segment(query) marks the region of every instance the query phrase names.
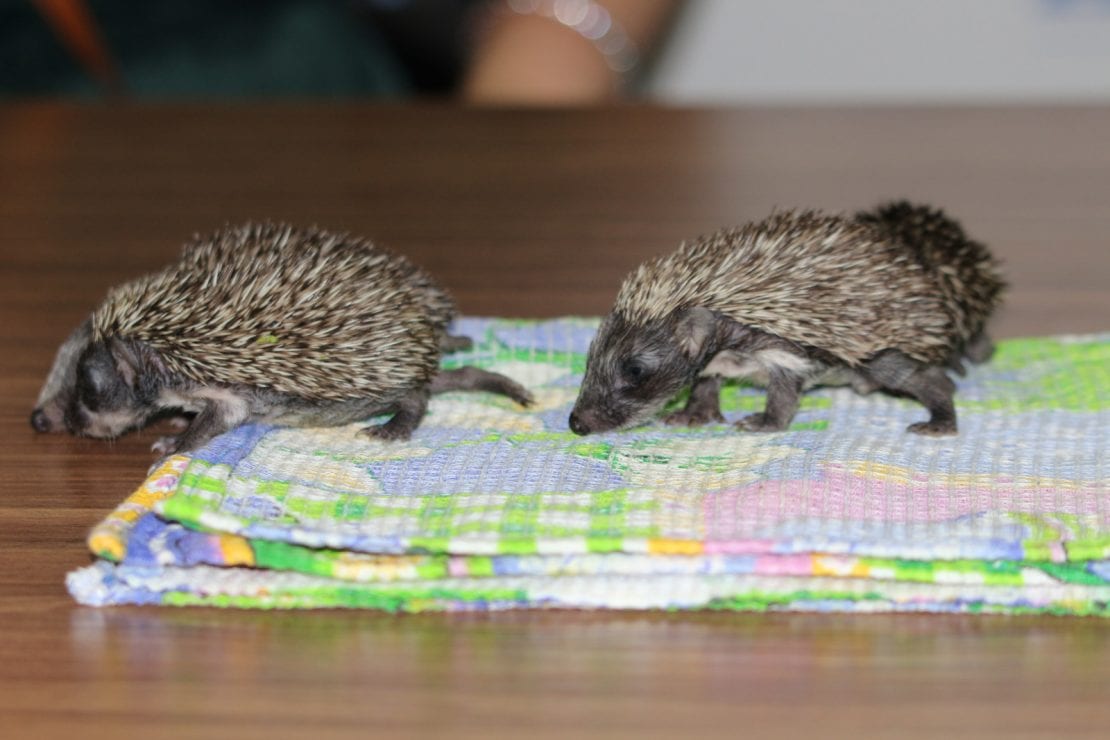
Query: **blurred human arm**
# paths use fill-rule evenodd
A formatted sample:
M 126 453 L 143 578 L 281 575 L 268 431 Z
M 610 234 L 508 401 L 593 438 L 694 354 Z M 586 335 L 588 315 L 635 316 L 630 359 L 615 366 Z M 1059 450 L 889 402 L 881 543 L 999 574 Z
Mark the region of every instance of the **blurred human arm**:
M 475 49 L 461 88 L 462 99 L 475 104 L 565 105 L 605 102 L 620 96 L 625 75 L 615 69 L 615 54 L 605 54 L 597 44 L 573 28 L 549 16 L 556 3 L 534 2 L 546 12 L 521 13 L 512 11 L 507 3 L 492 3 L 488 30 Z M 599 3 L 627 39 L 627 50 L 642 57 L 661 36 L 673 11 L 681 4 L 681 0 L 605 0 Z

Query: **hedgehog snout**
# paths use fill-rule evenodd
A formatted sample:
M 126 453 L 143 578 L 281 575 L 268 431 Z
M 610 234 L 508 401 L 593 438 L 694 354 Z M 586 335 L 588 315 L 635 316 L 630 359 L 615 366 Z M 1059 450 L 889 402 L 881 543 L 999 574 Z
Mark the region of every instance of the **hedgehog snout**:
M 64 417 L 68 399 L 65 395 L 59 394 L 41 403 L 34 408 L 30 416 L 30 425 L 37 433 L 57 433 L 66 431 Z
M 609 431 L 622 426 L 621 419 L 613 417 L 604 405 L 593 403 L 584 403 L 580 402 L 575 405 L 568 419 L 568 425 L 573 433 L 581 436 Z
M 584 436 L 590 433 L 591 429 L 589 424 L 576 412 L 572 411 L 569 417 L 569 426 L 572 432 L 580 436 Z
M 43 433 L 51 432 L 55 428 L 53 423 L 43 408 L 35 408 L 30 417 L 30 425 L 36 432 Z

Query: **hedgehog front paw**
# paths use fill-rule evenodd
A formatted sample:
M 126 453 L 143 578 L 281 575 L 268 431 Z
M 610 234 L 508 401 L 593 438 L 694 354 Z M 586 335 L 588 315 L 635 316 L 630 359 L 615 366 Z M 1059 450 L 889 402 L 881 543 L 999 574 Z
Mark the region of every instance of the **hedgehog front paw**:
M 360 430 L 358 434 L 374 439 L 378 439 L 384 441 L 406 441 L 410 439 L 414 429 L 401 424 L 394 424 L 392 420 L 381 424 L 367 427 Z
M 742 418 L 733 425 L 739 430 L 755 432 L 774 432 L 783 431 L 787 428 L 788 424 L 784 424 L 768 417 L 766 413 L 756 413 Z
M 924 422 L 920 422 L 912 424 L 907 427 L 908 432 L 926 436 L 938 437 L 945 436 L 952 436 L 957 434 L 957 427 L 954 420 L 931 420 Z
M 173 454 L 179 450 L 181 439 L 179 436 L 163 436 L 151 445 L 151 451 L 159 455 L 163 458 Z
M 152 465 L 148 468 L 147 475 L 153 475 L 157 470 L 161 468 L 168 459 L 180 449 L 180 437 L 176 436 L 163 436 L 153 443 L 150 450 L 158 456 Z
M 696 427 L 712 423 L 724 423 L 724 418 L 718 410 L 714 409 L 683 409 L 670 413 L 663 417 L 664 423 L 668 425 Z

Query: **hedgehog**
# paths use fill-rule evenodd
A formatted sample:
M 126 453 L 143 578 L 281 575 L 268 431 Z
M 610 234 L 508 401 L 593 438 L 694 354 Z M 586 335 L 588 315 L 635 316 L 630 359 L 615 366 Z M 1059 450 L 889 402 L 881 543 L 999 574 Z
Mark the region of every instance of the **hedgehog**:
M 111 439 L 170 412 L 192 416 L 182 434 L 160 438 L 152 449 L 163 455 L 192 451 L 217 435 L 247 421 L 292 426 L 336 426 L 386 414 L 388 420 L 362 429 L 362 434 L 386 440 L 407 440 L 425 415 L 430 394 L 454 390 L 482 390 L 507 396 L 525 406 L 531 402 L 529 391 L 505 376 L 473 367 L 439 370 L 442 353 L 471 347 L 470 339 L 447 333 L 457 310 L 452 299 L 428 274 L 403 257 L 349 234 L 270 223 L 250 223 L 223 229 L 187 244 L 177 263 L 115 288 L 62 346 L 43 392 L 49 405 L 64 403 L 64 425 L 71 434 Z M 41 397 L 31 424 L 49 417 Z
M 950 370 L 963 375 L 963 361 L 986 362 L 994 348 L 984 326 L 1005 288 L 997 263 L 984 245 L 969 238 L 959 224 L 936 208 L 898 201 L 852 215 L 832 215 L 812 210 L 776 212 L 762 221 L 724 230 L 682 244 L 676 252 L 646 261 L 624 281 L 588 352 L 585 376 L 569 419 L 570 430 L 581 435 L 633 426 L 651 418 L 684 388 L 690 387 L 685 406 L 664 417 L 665 423 L 691 426 L 724 421 L 718 400 L 724 378 L 744 378 L 767 389 L 765 409 L 735 422 L 739 430 L 772 432 L 786 429 L 797 411 L 803 390 L 819 385 L 848 385 L 861 394 L 879 390 L 918 400 L 930 414 L 927 420 L 911 424 L 907 431 L 934 437 L 958 432 Z

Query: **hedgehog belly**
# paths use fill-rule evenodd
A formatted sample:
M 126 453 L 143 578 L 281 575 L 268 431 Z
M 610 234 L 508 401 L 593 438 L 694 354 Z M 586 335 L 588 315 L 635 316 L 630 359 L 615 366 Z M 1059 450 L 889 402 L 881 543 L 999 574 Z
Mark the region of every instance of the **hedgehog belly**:
M 787 369 L 798 375 L 806 377 L 820 373 L 824 367 L 823 363 L 778 349 L 765 349 L 750 353 L 725 350 L 715 355 L 702 371 L 700 375 L 709 376 L 717 375 L 728 378 L 743 378 L 761 386 L 767 386 L 770 372 L 777 368 Z
M 700 376 L 717 376 L 734 379 L 743 379 L 758 387 L 768 387 L 771 370 L 784 369 L 802 378 L 802 389 L 806 390 L 816 387 L 849 386 L 861 393 L 871 392 L 875 386 L 856 370 L 844 363 L 802 356 L 778 349 L 768 349 L 752 353 L 747 353 L 725 350 L 715 355 L 701 372 Z
M 272 396 L 270 402 L 261 404 L 257 419 L 261 422 L 296 427 L 339 426 L 366 420 L 372 417 L 389 414 L 394 411 L 397 403 L 411 391 L 398 389 L 397 393 L 374 398 L 356 398 L 338 401 L 316 401 L 285 394 Z

